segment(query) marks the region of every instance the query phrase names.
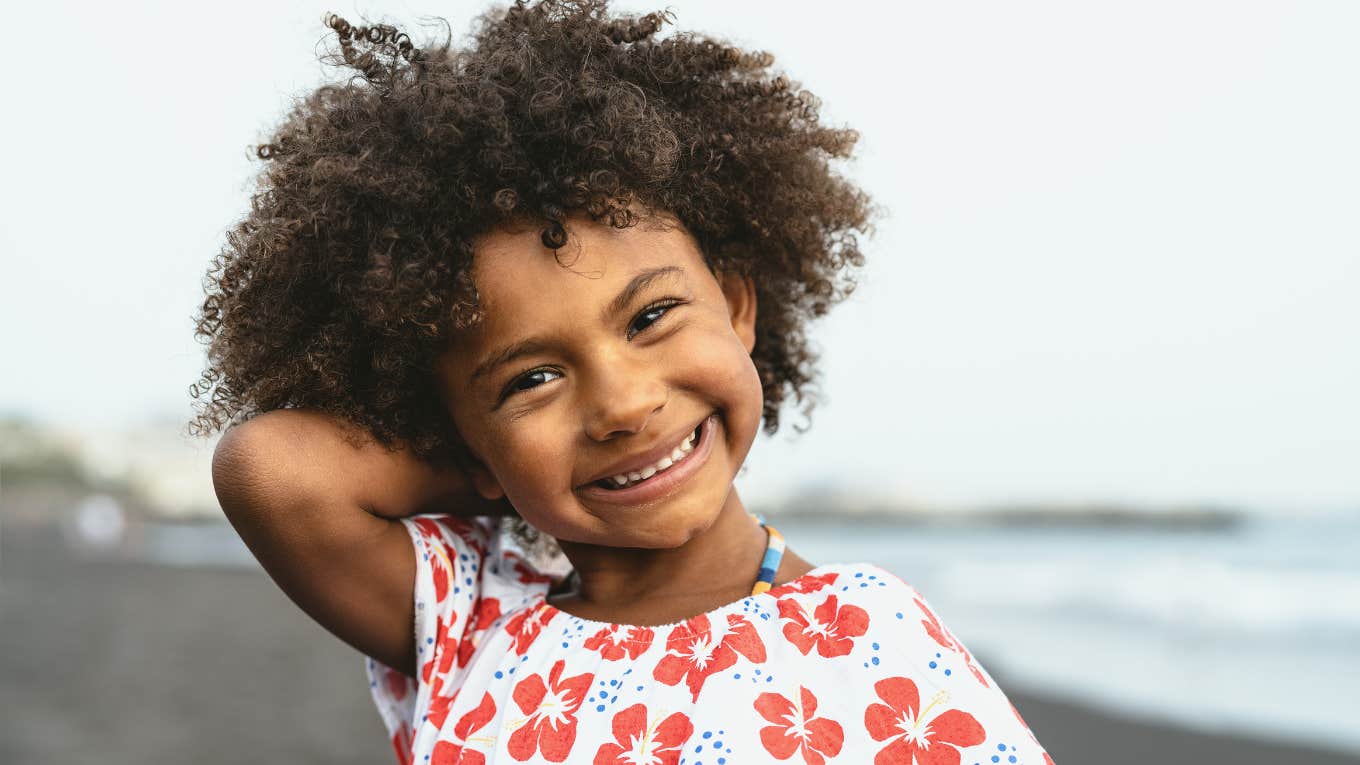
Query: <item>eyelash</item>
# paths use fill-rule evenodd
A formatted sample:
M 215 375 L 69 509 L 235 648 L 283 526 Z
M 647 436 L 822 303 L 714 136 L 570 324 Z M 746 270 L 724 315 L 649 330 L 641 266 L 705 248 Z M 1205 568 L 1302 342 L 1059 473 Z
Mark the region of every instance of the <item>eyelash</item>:
M 501 396 L 502 401 L 520 392 L 526 392 L 532 388 L 516 391 L 513 386 L 533 375 L 544 372 L 557 372 L 550 368 L 544 367 L 531 370 L 515 378 L 508 383 Z M 672 298 L 659 301 L 644 308 L 636 316 L 640 317 L 658 310 L 674 308 L 685 303 L 686 301 Z M 653 320 L 638 333 L 644 331 L 663 319 L 669 311 Z M 637 333 L 627 336 L 630 341 Z M 632 324 L 628 327 L 631 333 Z

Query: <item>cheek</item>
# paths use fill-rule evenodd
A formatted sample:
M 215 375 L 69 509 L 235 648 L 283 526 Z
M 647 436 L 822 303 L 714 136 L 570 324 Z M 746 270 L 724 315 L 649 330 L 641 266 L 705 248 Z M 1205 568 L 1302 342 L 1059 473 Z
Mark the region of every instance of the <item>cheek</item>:
M 502 459 L 498 469 L 507 485 L 511 484 L 529 491 L 557 477 L 555 473 L 570 467 L 571 459 L 566 443 L 561 442 L 559 434 L 565 432 L 560 424 L 550 424 L 538 418 L 515 429 L 508 438 L 498 446 Z
M 729 417 L 754 410 L 758 419 L 763 403 L 763 392 L 758 372 L 753 361 L 738 337 L 731 331 L 730 326 L 724 326 L 720 331 L 693 334 L 691 340 L 678 350 L 677 357 L 686 359 L 691 384 L 697 389 L 720 398 L 716 403 L 729 409 Z

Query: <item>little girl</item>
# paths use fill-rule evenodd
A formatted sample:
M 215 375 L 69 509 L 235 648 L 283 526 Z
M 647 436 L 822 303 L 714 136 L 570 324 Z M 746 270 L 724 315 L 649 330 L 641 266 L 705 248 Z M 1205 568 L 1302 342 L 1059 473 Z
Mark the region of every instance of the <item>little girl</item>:
M 802 401 L 814 374 L 804 326 L 850 292 L 872 206 L 864 194 L 828 168 L 827 157 L 848 157 L 857 136 L 819 124 L 816 98 L 768 70 L 773 59 L 695 35 L 656 36 L 667 14 L 611 18 L 602 1 L 548 2 L 483 15 L 469 47 L 418 49 L 398 30 L 327 17 L 354 78 L 311 94 L 258 152 L 271 166 L 214 268 L 198 324 L 212 362 L 193 394 L 210 396 L 195 425 L 202 434 L 230 426 L 214 453 L 213 480 L 228 518 L 274 580 L 307 614 L 365 655 L 370 689 L 400 763 L 637 763 L 1052 763 L 1001 689 L 909 584 L 872 563 L 808 563 L 769 524 L 747 512 L 732 483 L 760 429 L 775 433 L 786 396 Z

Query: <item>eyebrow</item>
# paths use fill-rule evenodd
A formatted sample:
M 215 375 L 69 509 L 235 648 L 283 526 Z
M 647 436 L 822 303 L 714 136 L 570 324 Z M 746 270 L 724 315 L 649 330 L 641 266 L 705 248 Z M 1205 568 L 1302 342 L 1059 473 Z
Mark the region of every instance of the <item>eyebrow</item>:
M 655 281 L 664 276 L 674 274 L 678 275 L 683 274 L 683 269 L 674 265 L 669 265 L 642 271 L 635 275 L 611 302 L 601 314 L 601 322 L 606 322 L 612 317 L 620 313 L 627 308 L 639 293 Z
M 635 275 L 629 282 L 603 310 L 601 317 L 606 323 L 610 318 L 620 313 L 630 305 L 640 292 L 659 279 L 666 276 L 683 274 L 683 269 L 675 265 L 668 265 L 642 271 Z M 495 353 L 479 364 L 470 376 L 470 382 L 475 383 L 499 367 L 516 359 L 543 352 L 549 348 L 549 343 L 535 336 L 514 343 Z

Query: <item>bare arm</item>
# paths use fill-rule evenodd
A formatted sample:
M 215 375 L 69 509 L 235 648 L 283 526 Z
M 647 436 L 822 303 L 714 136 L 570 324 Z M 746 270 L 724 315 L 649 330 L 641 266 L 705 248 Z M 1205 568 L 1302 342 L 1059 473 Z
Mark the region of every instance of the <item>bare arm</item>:
M 214 487 L 225 514 L 252 553 L 287 596 L 325 628 L 361 652 L 407 674 L 415 675 L 414 606 L 415 561 L 411 541 L 398 517 L 441 511 L 463 516 L 512 514 L 509 503 L 482 499 L 458 469 L 438 470 L 403 449 L 390 452 L 370 438 L 356 446 L 351 439 L 358 431 L 348 423 L 323 413 L 301 410 L 280 410 L 265 413 L 227 431 L 216 447 L 212 464 Z

